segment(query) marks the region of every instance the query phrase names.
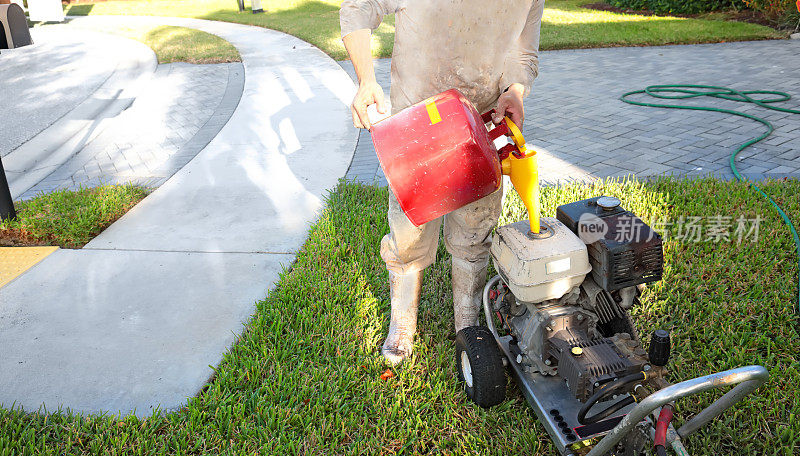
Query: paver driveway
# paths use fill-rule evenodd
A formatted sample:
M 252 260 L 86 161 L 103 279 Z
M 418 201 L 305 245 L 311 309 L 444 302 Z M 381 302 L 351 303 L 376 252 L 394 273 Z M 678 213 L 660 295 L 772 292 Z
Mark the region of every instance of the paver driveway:
M 711 174 L 732 178 L 727 161 L 735 145 L 762 133 L 762 124 L 737 117 L 718 113 L 638 107 L 625 104 L 618 99 L 622 93 L 654 84 L 697 84 L 720 85 L 740 89 L 769 89 L 787 92 L 795 97 L 781 106 L 797 109 L 800 104 L 800 40 L 769 41 L 654 47 L 546 51 L 541 53 L 539 75 L 525 104 L 527 118 L 523 129 L 526 136 L 540 151 L 540 175 L 543 182 L 634 174 L 641 177 L 670 173 L 689 176 Z M 766 110 L 756 106 L 704 97 L 696 103 L 742 110 L 764 117 L 773 123 L 777 130 L 770 138 L 740 154 L 739 170 L 750 178 L 800 176 L 800 116 Z M 348 172 L 348 178 L 361 181 L 385 183 L 367 132 L 362 132 L 354 159 Z M 376 61 L 377 78 L 389 93 L 389 58 Z M 352 67 L 348 61 L 339 63 L 353 76 Z

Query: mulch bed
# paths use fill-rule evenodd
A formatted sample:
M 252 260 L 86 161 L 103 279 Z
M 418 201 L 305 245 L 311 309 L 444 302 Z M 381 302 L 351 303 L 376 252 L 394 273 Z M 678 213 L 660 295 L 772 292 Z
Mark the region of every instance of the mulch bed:
M 52 241 L 48 239 L 36 238 L 26 231 L 14 228 L 0 228 L 0 247 L 12 247 L 35 246 L 44 246 L 53 245 Z

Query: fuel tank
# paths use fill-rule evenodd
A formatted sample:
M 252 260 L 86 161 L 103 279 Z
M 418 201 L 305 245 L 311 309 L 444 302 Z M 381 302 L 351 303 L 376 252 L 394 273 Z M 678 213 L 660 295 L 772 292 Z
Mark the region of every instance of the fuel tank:
M 529 223 L 525 220 L 500 227 L 493 238 L 491 253 L 495 267 L 516 298 L 527 303 L 536 303 L 561 297 L 576 286 L 581 284 L 586 276 L 591 270 L 587 249 L 583 241 L 556 218 L 546 217 L 541 219 L 541 233 L 535 234 L 530 232 Z

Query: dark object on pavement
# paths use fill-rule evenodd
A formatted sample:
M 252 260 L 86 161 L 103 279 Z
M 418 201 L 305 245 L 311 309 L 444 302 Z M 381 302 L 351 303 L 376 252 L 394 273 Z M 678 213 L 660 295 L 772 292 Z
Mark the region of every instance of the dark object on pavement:
M 12 49 L 33 44 L 28 25 L 24 12 L 20 6 L 16 4 L 0 4 L 0 49 Z
M 16 213 L 5 172 L 2 163 L 2 159 L 0 159 L 0 220 L 11 220 L 16 219 Z

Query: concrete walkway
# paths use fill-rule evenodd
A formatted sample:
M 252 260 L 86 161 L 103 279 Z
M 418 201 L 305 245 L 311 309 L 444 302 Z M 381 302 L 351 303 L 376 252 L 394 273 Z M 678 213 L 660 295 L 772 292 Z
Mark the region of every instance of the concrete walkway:
M 128 39 L 82 30 L 63 33 L 61 25 L 53 28 L 34 29 L 35 45 L 5 52 L 0 57 L 0 78 L 12 81 L 3 98 L 4 102 L 1 110 L 4 126 L 2 135 L 7 148 L 3 153 L 3 161 L 13 197 L 17 198 L 65 163 L 94 139 L 113 119 L 130 106 L 148 83 L 157 65 L 155 54 L 144 44 Z M 80 83 L 86 77 L 87 84 Z
M 207 146 L 152 194 L 83 249 L 57 251 L 0 291 L 0 403 L 8 408 L 13 402 L 31 412 L 44 404 L 49 411 L 62 407 L 81 413 L 109 412 L 147 416 L 155 409 L 171 410 L 182 406 L 201 389 L 254 310 L 254 305 L 273 287 L 283 267 L 290 264 L 322 206 L 324 194 L 347 172 L 358 134 L 353 130 L 348 105 L 355 89 L 346 73 L 321 51 L 296 38 L 267 29 L 192 19 L 113 17 L 80 19 L 90 21 L 159 24 L 192 27 L 221 36 L 237 47 L 243 59 L 244 77 L 243 95 L 232 116 Z
M 796 109 L 800 107 L 800 40 L 778 40 L 700 45 L 572 50 L 542 52 L 539 76 L 525 105 L 527 118 L 522 132 L 540 151 L 540 175 L 544 184 L 632 174 L 642 177 L 669 174 L 692 176 L 711 174 L 732 178 L 727 162 L 734 146 L 763 133 L 764 127 L 759 123 L 729 115 L 697 111 L 671 110 L 630 106 L 618 100 L 621 94 L 655 84 L 702 84 L 727 86 L 739 89 L 772 89 L 790 93 L 794 98 L 780 106 Z M 741 154 L 738 168 L 749 178 L 800 176 L 800 121 L 797 116 L 733 102 L 702 99 L 695 102 L 745 111 L 768 119 L 777 127 L 772 137 Z M 362 131 L 348 178 L 364 182 L 387 183 L 377 161 L 368 132 Z M 378 59 L 376 63 L 377 78 L 388 95 L 389 83 L 389 59 Z M 351 64 L 347 61 L 339 63 L 353 76 Z
M 122 38 L 85 31 L 64 34 L 55 28 L 37 27 L 31 30 L 34 44 L 27 47 L 4 50 L 0 55 L 0 74 L 3 82 L 0 86 L 0 114 L 2 118 L 3 132 L 0 136 L 0 156 L 4 157 L 75 108 L 99 89 L 121 67 L 135 65 L 138 59 L 151 60 L 154 67 L 155 57 L 150 49 L 138 42 L 131 42 Z
M 157 188 L 203 149 L 229 119 L 241 97 L 244 83 L 244 70 L 241 63 L 195 65 L 178 63 L 156 65 L 156 58 L 151 49 L 136 41 L 82 29 L 81 24 L 90 25 L 99 21 L 80 18 L 61 24 L 35 28 L 38 44 L 27 52 L 24 47 L 6 58 L 10 65 L 0 67 L 0 79 L 19 81 L 33 80 L 33 87 L 17 82 L 17 91 L 27 98 L 2 107 L 11 118 L 32 118 L 4 131 L 1 140 L 6 142 L 27 132 L 26 141 L 16 145 L 4 158 L 13 197 L 25 200 L 43 192 L 108 184 L 131 183 Z M 92 65 L 107 78 L 100 84 L 73 87 L 74 76 L 60 77 L 66 68 L 75 68 L 80 79 L 85 65 Z M 42 97 L 36 88 L 40 75 L 25 77 L 30 67 L 56 67 L 47 73 L 48 96 Z M 67 46 L 62 57 L 53 60 L 52 55 L 59 55 L 62 45 Z M 46 101 L 27 102 L 37 94 Z
M 244 82 L 244 71 L 242 63 L 231 63 L 195 65 L 184 63 L 159 64 L 150 81 L 128 109 L 109 120 L 105 128 L 64 163 L 41 181 L 21 195 L 21 199 L 27 199 L 43 192 L 47 193 L 57 189 L 72 189 L 110 184 L 132 183 L 156 189 L 199 153 L 229 120 L 241 98 Z

